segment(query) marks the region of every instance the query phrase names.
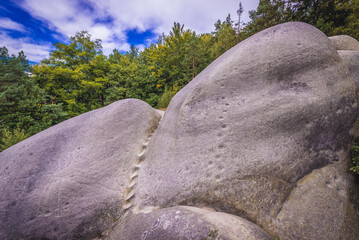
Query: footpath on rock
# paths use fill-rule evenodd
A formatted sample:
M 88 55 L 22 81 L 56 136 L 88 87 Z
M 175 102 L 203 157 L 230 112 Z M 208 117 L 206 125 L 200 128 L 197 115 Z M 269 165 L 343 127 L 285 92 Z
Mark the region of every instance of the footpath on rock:
M 313 26 L 304 23 L 294 22 L 279 25 L 260 32 L 235 46 L 216 60 L 174 96 L 164 115 L 138 99 L 123 100 L 63 122 L 29 138 L 0 153 L 0 239 L 220 239 L 359 239 L 359 183 L 349 171 L 351 142 L 359 127 L 352 128 L 358 114 L 356 89 L 359 79 L 359 42 L 347 36 L 328 37 Z

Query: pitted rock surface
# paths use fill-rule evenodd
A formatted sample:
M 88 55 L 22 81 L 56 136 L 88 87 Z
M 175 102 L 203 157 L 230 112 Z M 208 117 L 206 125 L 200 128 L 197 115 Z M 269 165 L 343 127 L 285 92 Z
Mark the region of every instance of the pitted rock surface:
M 327 185 L 322 185 L 321 191 L 330 193 L 319 195 L 314 191 L 303 191 L 310 186 L 315 189 L 309 177 L 320 171 L 323 178 L 331 176 L 331 171 L 321 171 L 332 166 L 349 166 L 348 155 L 351 139 L 348 133 L 357 115 L 357 107 L 354 84 L 347 69 L 330 40 L 316 28 L 304 23 L 286 23 L 265 30 L 238 44 L 216 60 L 177 94 L 172 100 L 149 146 L 147 159 L 139 173 L 139 185 L 136 204 L 141 207 L 154 206 L 165 207 L 179 205 L 207 206 L 243 217 L 257 224 L 273 236 L 278 236 L 282 239 L 293 239 L 290 233 L 294 231 L 298 239 L 335 239 L 345 236 L 341 231 L 343 224 L 350 220 L 355 222 L 358 210 L 354 211 L 354 217 L 346 211 L 357 207 L 357 202 L 349 199 L 354 179 L 348 172 L 342 171 L 335 176 L 340 180 L 340 186 L 334 191 Z M 299 207 L 301 216 L 305 216 L 312 228 L 300 224 L 301 220 L 296 214 Z M 359 229 L 353 224 L 346 231 L 359 233 Z M 337 206 L 336 210 L 323 214 L 327 205 L 331 207 Z M 322 231 L 311 231 L 319 225 Z
M 131 99 L 114 103 L 106 107 L 83 114 L 52 127 L 23 141 L 6 150 L 0 154 L 0 239 L 91 239 L 97 237 L 123 215 L 123 197 L 132 166 L 135 162 L 143 142 L 151 131 L 156 127 L 161 116 L 146 103 L 139 100 Z
M 350 36 L 346 35 L 337 35 L 339 36 L 328 37 L 335 46 L 337 50 L 350 50 L 359 51 L 359 43 L 357 40 Z
M 359 235 L 359 187 L 349 170 L 350 130 L 358 114 L 355 87 L 357 68 L 353 61 L 356 57 L 356 43 L 346 37 L 329 39 L 316 28 L 304 23 L 286 23 L 265 30 L 245 40 L 225 53 L 204 70 L 174 97 L 161 121 L 162 114 L 140 100 L 123 100 L 63 122 L 25 140 L 0 153 L 0 239 L 200 239 L 204 238 L 227 239 L 268 239 L 278 237 L 282 240 L 291 239 L 357 239 Z M 209 211 L 202 208 L 217 210 Z
M 134 214 L 125 221 L 116 226 L 109 236 L 104 239 L 108 240 L 129 239 L 154 240 L 172 240 L 189 239 L 193 240 L 212 239 L 243 240 L 270 240 L 272 238 L 260 228 L 254 224 L 242 218 L 228 214 L 219 212 L 215 212 L 194 207 L 182 206 L 175 207 L 156 210 L 150 213 Z
M 347 50 L 338 50 L 338 52 L 342 59 L 345 64 L 347 65 L 354 83 L 355 81 L 357 95 L 359 96 L 359 51 Z M 354 124 L 353 130 L 352 133 L 354 137 L 359 137 L 359 117 Z M 358 44 L 359 46 L 359 41 Z
M 345 64 L 347 65 L 351 75 L 357 87 L 359 86 L 359 51 L 339 50 L 338 52 L 342 59 Z

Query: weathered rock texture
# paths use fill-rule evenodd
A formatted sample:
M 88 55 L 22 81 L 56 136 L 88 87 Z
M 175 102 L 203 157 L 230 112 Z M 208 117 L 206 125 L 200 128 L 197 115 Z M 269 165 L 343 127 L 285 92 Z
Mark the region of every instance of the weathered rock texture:
M 342 59 L 345 64 L 347 65 L 350 72 L 351 76 L 354 81 L 355 82 L 357 95 L 359 96 L 359 51 L 347 50 L 338 50 L 338 52 Z M 359 137 L 359 117 L 354 124 L 353 131 L 353 133 L 352 131 L 354 137 Z
M 92 239 L 104 235 L 108 239 L 199 239 L 203 238 L 230 239 L 264 239 L 279 237 L 283 239 L 359 239 L 359 187 L 349 170 L 350 129 L 357 116 L 355 85 L 351 77 L 356 78 L 357 68 L 352 62 L 357 58 L 355 43 L 345 37 L 328 39 L 322 32 L 305 23 L 286 23 L 263 31 L 242 42 L 221 56 L 185 87 L 173 99 L 160 123 L 161 113 L 139 100 L 123 100 L 101 109 L 84 114 L 48 129 L 0 153 L 0 239 Z M 334 44 L 340 49 L 350 47 L 350 51 L 340 51 L 340 57 Z M 218 213 L 199 208 L 216 209 Z
M 343 35 L 339 36 L 336 36 L 328 38 L 337 46 L 338 52 L 342 59 L 345 64 L 347 65 L 350 72 L 351 76 L 354 81 L 356 85 L 357 96 L 358 95 L 359 97 L 359 41 L 358 41 L 353 38 L 349 36 Z M 353 133 L 354 137 L 359 137 L 359 119 L 357 119 L 354 125 L 354 129 Z M 342 50 L 345 49 L 347 50 Z
M 348 155 L 351 140 L 348 133 L 357 115 L 357 108 L 354 84 L 335 47 L 324 34 L 312 26 L 302 23 L 286 23 L 263 31 L 242 42 L 221 56 L 185 87 L 173 98 L 158 129 L 150 142 L 146 160 L 139 172 L 137 194 L 134 200 L 137 210 L 153 206 L 166 207 L 178 205 L 206 206 L 243 217 L 257 224 L 273 236 L 278 236 L 282 239 L 354 239 L 359 236 L 357 195 L 352 195 L 354 180 L 348 171 L 349 160 Z
M 347 35 L 337 35 L 339 36 L 328 37 L 335 46 L 337 50 L 352 50 L 359 51 L 359 42 L 355 39 Z
M 0 158 L 0 239 L 91 239 L 101 235 L 103 231 L 114 223 L 123 213 L 123 201 L 131 171 L 137 159 L 137 155 L 143 147 L 142 143 L 157 126 L 160 115 L 146 103 L 133 99 L 120 101 L 103 108 L 81 115 L 50 128 L 2 152 Z
M 146 214 L 142 213 L 131 216 L 116 227 L 114 231 L 110 233 L 106 240 L 117 240 L 122 239 L 130 240 L 134 239 L 159 240 L 166 240 L 189 239 L 193 240 L 212 239 L 243 240 L 268 240 L 272 238 L 256 225 L 242 218 L 225 213 L 215 212 L 193 207 L 178 206 L 180 207 L 167 208 L 158 210 Z
M 359 87 L 359 51 L 339 50 L 338 52 L 341 57 L 346 65 L 347 65 L 351 74 L 352 78 L 356 84 L 357 87 Z

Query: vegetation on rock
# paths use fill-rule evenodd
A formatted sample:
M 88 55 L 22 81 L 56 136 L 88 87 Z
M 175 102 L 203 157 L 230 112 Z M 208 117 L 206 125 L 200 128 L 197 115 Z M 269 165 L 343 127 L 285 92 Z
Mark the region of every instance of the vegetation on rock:
M 355 138 L 353 142 L 352 151 L 352 164 L 350 170 L 356 173 L 357 174 L 359 174 L 359 138 Z

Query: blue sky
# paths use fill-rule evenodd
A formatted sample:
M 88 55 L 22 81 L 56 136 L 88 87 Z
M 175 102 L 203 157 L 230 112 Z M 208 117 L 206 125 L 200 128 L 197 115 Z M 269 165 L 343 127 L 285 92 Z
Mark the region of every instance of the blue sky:
M 65 42 L 78 31 L 85 30 L 89 32 L 93 38 L 102 40 L 103 51 L 107 56 L 115 48 L 121 51 L 127 51 L 132 44 L 142 49 L 155 41 L 162 32 L 168 34 L 175 21 L 185 25 L 185 29 L 191 29 L 199 33 L 210 32 L 214 30 L 213 24 L 219 19 L 224 20 L 229 12 L 233 20 L 237 20 L 236 12 L 239 1 L 235 0 L 0 0 L 0 46 L 6 46 L 11 54 L 15 54 L 19 51 L 23 50 L 28 59 L 33 62 L 38 62 L 47 57 L 54 42 Z M 241 0 L 245 10 L 242 18 L 244 22 L 249 22 L 248 11 L 255 9 L 258 4 L 259 0 Z

